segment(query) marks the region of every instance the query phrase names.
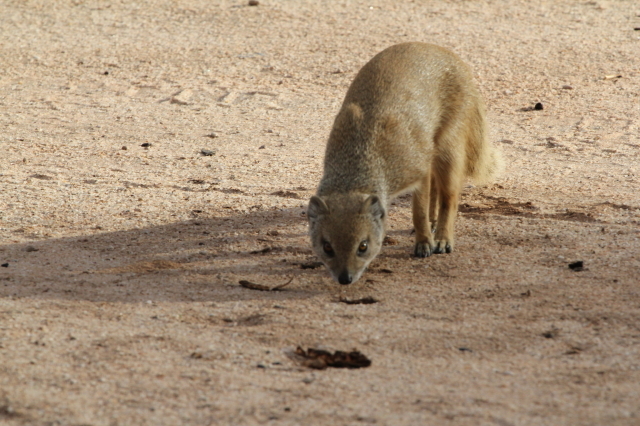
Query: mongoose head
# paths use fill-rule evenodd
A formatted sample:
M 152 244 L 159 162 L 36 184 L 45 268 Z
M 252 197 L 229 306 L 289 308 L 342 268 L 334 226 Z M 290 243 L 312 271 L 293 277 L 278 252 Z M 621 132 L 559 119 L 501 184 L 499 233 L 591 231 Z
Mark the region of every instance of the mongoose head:
M 309 203 L 307 216 L 308 216 L 313 249 L 329 270 L 334 280 L 344 285 L 357 281 L 370 263 L 380 251 L 385 234 L 386 211 L 381 199 L 377 195 L 349 194 L 339 195 L 313 196 Z

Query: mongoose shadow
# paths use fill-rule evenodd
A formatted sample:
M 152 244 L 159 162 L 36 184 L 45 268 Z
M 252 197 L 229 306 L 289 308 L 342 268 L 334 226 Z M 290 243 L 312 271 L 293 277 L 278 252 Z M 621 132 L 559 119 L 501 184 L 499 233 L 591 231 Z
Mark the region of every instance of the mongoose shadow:
M 96 234 L 44 240 L 0 246 L 0 263 L 9 263 L 0 272 L 0 297 L 118 302 L 171 301 L 220 301 L 266 299 L 280 300 L 312 297 L 323 290 L 303 283 L 321 280 L 324 273 L 319 269 L 302 269 L 301 264 L 316 259 L 308 245 L 305 219 L 300 208 L 244 213 L 222 217 L 202 217 L 187 221 L 165 225 Z M 271 286 L 285 282 L 293 277 L 293 281 L 286 291 L 266 292 L 244 289 L 237 284 L 240 279 L 247 279 Z
M 389 203 L 400 194 L 412 193 L 412 213 L 416 235 L 413 253 L 417 257 L 426 257 L 434 253 L 450 253 L 454 246 L 454 225 L 461 189 L 467 177 L 481 184 L 492 180 L 502 167 L 501 153 L 488 141 L 484 105 L 469 69 L 454 53 L 438 46 L 422 43 L 403 43 L 386 49 L 377 55 L 358 72 L 335 119 L 326 147 L 323 176 L 316 193 L 309 202 L 308 213 L 312 246 L 335 280 L 341 284 L 356 282 L 380 250 L 386 233 Z

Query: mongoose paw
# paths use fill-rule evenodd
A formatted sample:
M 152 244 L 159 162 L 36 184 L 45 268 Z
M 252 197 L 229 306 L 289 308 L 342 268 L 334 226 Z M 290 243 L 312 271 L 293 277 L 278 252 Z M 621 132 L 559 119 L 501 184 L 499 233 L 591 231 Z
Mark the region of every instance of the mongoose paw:
M 416 243 L 415 245 L 414 252 L 414 256 L 419 258 L 423 258 L 428 257 L 432 254 L 432 247 L 430 243 L 429 242 L 426 242 L 422 243 Z
M 452 251 L 452 247 L 450 243 L 445 240 L 441 240 L 436 242 L 435 247 L 433 251 L 433 253 L 438 254 L 451 253 Z

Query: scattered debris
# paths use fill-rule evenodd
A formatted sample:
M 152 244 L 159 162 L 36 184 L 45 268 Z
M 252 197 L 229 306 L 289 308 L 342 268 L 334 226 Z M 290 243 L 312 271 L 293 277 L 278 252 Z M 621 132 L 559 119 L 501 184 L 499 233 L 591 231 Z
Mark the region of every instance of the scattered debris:
M 293 276 L 290 280 L 283 284 L 278 285 L 274 286 L 269 286 L 258 284 L 245 280 L 240 280 L 239 283 L 242 287 L 254 290 L 265 291 L 277 291 L 288 285 L 293 281 Z
M 222 189 L 214 189 L 217 191 L 229 194 L 245 194 L 245 192 L 239 189 L 235 188 L 228 188 L 224 189 L 220 188 Z
M 315 369 L 326 369 L 327 367 L 342 368 L 361 368 L 371 366 L 371 361 L 364 355 L 356 350 L 350 352 L 336 351 L 332 354 L 331 352 L 323 350 L 310 348 L 305 352 L 299 345 L 291 357 L 298 361 L 304 366 Z
M 356 299 L 349 299 L 345 297 L 340 297 L 339 302 L 348 304 L 352 305 L 353 304 L 372 304 L 380 302 L 372 296 L 367 296 L 362 298 Z
M 391 246 L 399 244 L 397 243 L 399 242 L 395 239 L 391 237 L 387 236 L 384 237 L 383 244 L 385 246 Z
M 536 110 L 543 110 L 544 108 L 543 104 L 539 102 L 532 107 L 531 106 L 527 107 L 520 108 L 519 111 L 526 112 L 528 112 Z
M 576 355 L 580 353 L 585 349 L 583 348 L 578 346 L 574 346 L 569 349 L 569 350 L 565 352 L 565 355 Z
M 582 261 L 575 261 L 577 262 L 573 262 L 568 265 L 569 268 L 574 271 L 583 271 L 584 269 L 584 262 Z
M 323 266 L 323 263 L 318 261 L 313 261 L 315 262 L 308 262 L 300 264 L 301 269 L 315 269 L 319 268 Z
M 272 249 L 271 247 L 268 247 L 258 250 L 251 251 L 250 254 L 265 254 L 271 251 Z
M 204 156 L 213 156 L 216 152 L 217 151 L 213 150 L 201 149 L 200 153 Z
M 547 140 L 546 147 L 549 148 L 553 148 L 562 147 L 564 146 L 560 144 L 555 142 L 556 139 L 552 137 L 550 137 L 545 140 Z
M 190 358 L 195 359 L 197 359 L 207 361 L 215 360 L 220 358 L 220 355 L 211 350 L 199 350 L 199 349 L 190 354 Z
M 272 193 L 269 195 L 273 195 L 288 198 L 300 199 L 301 197 L 296 193 L 292 191 L 285 191 L 281 190 Z
M 568 210 L 562 213 L 548 214 L 542 216 L 548 218 L 563 220 L 579 222 L 583 222 L 594 223 L 600 222 L 599 220 L 593 217 L 590 213 L 586 213 Z
M 35 173 L 37 174 L 33 174 L 29 177 L 42 180 L 50 180 L 54 179 L 52 177 L 47 175 L 41 174 Z
M 170 103 L 184 106 L 189 104 L 193 94 L 193 91 L 189 89 L 185 89 L 177 92 L 173 94 L 170 98 Z

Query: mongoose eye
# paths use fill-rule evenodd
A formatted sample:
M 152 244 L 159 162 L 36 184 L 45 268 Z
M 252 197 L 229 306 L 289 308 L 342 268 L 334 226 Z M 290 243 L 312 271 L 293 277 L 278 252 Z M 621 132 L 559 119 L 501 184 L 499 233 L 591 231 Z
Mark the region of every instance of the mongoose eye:
M 358 252 L 360 253 L 364 253 L 367 251 L 368 247 L 368 242 L 366 241 L 362 241 L 359 246 L 358 248 Z
M 334 255 L 334 251 L 330 243 L 325 241 L 324 243 L 323 241 L 323 249 L 325 253 L 329 256 L 333 256 Z

